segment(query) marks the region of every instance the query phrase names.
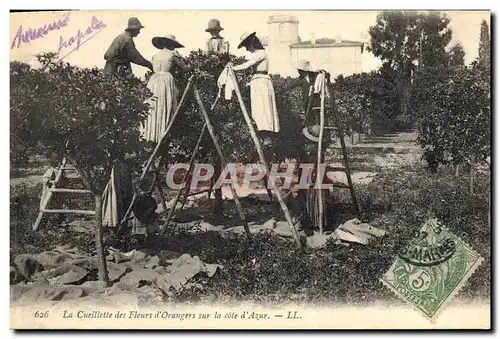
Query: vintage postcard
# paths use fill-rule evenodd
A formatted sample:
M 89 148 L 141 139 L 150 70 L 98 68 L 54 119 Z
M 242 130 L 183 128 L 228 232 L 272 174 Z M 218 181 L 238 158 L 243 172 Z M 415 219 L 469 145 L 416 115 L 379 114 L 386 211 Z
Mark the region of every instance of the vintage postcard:
M 10 12 L 10 327 L 16 329 L 491 329 L 491 223 L 490 219 L 491 145 L 491 14 L 487 11 L 165 11 L 86 11 Z

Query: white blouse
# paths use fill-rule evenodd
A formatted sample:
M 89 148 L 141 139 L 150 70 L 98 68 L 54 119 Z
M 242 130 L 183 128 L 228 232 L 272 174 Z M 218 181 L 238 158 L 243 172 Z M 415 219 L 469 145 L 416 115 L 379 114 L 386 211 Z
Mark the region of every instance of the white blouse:
M 269 65 L 269 61 L 266 50 L 256 50 L 255 52 L 251 53 L 251 55 L 250 59 L 246 62 L 240 65 L 235 66 L 233 67 L 234 71 L 238 71 L 245 70 L 251 67 L 255 67 L 255 71 L 259 71 L 268 72 Z

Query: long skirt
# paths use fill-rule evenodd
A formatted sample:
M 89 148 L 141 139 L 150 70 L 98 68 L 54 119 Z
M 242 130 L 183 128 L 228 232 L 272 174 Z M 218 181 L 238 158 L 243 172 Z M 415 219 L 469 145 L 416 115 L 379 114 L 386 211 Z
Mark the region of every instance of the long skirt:
M 268 131 L 277 133 L 280 129 L 279 124 L 279 120 L 273 84 L 269 75 L 259 74 L 255 74 L 250 83 L 250 88 L 251 110 L 252 118 L 256 124 L 259 131 Z
M 133 193 L 132 181 L 129 170 L 126 167 L 121 161 L 115 159 L 111 175 L 111 177 L 106 186 L 102 196 L 103 203 L 102 210 L 102 221 L 103 227 L 108 227 L 112 228 L 118 226 L 126 212 L 132 199 Z
M 142 129 L 142 136 L 148 141 L 159 142 L 161 139 L 166 129 L 177 106 L 177 101 L 178 91 L 176 87 L 174 78 L 170 72 L 158 72 L 153 74 L 147 85 L 148 89 L 152 92 L 153 96 L 149 101 L 150 109 L 148 117 Z

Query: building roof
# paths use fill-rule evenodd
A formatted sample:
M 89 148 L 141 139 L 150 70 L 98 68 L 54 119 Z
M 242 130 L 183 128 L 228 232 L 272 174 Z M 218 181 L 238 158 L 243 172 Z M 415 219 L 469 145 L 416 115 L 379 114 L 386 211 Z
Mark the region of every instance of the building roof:
M 276 15 L 272 16 L 269 16 L 267 23 L 284 23 L 288 22 L 293 23 L 299 23 L 298 19 L 296 16 L 282 15 Z
M 363 47 L 364 43 L 357 41 L 343 40 L 339 42 L 334 39 L 328 38 L 315 39 L 315 43 L 312 43 L 311 40 L 298 42 L 290 45 L 291 48 L 305 48 L 326 47 Z

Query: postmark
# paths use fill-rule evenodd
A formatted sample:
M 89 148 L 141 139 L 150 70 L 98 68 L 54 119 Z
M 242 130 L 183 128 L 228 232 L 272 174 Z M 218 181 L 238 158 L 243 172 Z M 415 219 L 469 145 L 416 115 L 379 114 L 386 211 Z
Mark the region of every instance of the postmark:
M 404 300 L 411 304 L 430 320 L 435 320 L 438 313 L 457 293 L 473 272 L 478 268 L 484 259 L 467 244 L 440 224 L 436 218 L 429 218 L 407 246 L 400 251 L 397 258 L 393 264 L 381 279 L 382 283 Z

